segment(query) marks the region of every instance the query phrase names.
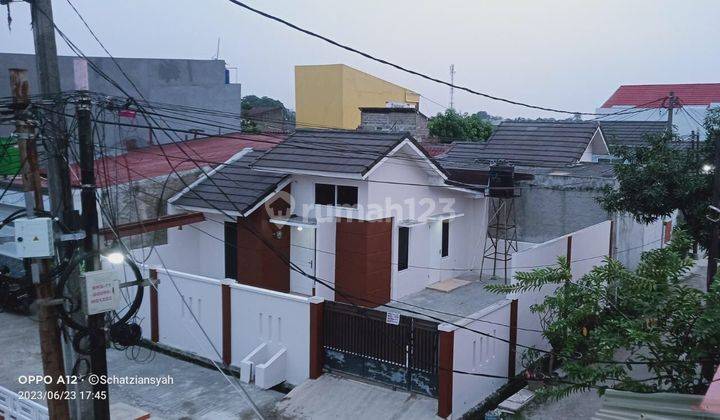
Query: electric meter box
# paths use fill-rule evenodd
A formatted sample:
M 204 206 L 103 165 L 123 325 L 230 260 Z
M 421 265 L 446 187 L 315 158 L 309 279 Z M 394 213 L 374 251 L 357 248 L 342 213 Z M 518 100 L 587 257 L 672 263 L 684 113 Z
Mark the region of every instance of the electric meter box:
M 118 308 L 120 296 L 120 283 L 118 273 L 113 270 L 98 270 L 84 273 L 82 276 L 82 282 L 83 286 L 82 290 L 83 304 L 85 310 L 88 315 L 92 315 L 112 311 Z
M 14 221 L 16 251 L 19 258 L 45 258 L 54 256 L 54 241 L 53 222 L 51 218 L 47 217 L 38 217 L 36 218 L 19 218 Z

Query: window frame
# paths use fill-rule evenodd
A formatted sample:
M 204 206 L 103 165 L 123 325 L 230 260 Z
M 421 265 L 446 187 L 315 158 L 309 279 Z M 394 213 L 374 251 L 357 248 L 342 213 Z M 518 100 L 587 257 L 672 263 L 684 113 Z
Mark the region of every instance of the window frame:
M 237 222 L 226 222 L 224 224 L 224 238 L 223 236 L 224 250 L 225 278 L 238 279 L 238 226 Z
M 319 183 L 315 183 L 315 189 L 314 193 L 315 193 L 314 201 L 316 205 L 334 205 L 337 200 L 337 196 L 336 198 L 337 193 L 336 188 L 334 184 Z M 319 202 L 318 197 L 318 192 L 319 188 L 324 188 L 327 187 L 332 187 L 332 204 L 322 203 Z
M 450 220 L 445 218 L 442 222 L 441 231 L 441 258 L 445 258 L 449 256 L 449 244 L 450 224 Z
M 357 209 L 359 204 L 359 187 L 354 185 L 319 183 L 314 183 L 315 187 L 315 194 L 314 201 L 315 205 L 333 206 L 336 207 L 352 209 Z M 355 193 L 354 195 L 355 203 L 353 204 L 340 204 L 340 188 L 349 189 L 353 189 Z M 332 187 L 332 201 L 326 200 L 328 202 L 319 202 L 318 197 L 318 190 L 326 187 Z M 329 195 L 329 190 L 324 192 Z
M 404 226 L 399 226 L 398 229 L 398 271 L 402 271 L 406 270 L 409 266 L 409 261 L 410 227 Z M 404 239 L 404 245 L 403 242 L 403 237 Z M 405 232 L 404 234 L 401 232 Z

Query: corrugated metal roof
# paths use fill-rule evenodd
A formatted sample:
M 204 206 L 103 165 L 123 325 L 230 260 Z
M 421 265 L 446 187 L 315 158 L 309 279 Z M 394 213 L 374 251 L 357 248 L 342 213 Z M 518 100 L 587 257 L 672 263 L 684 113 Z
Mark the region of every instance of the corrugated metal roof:
M 289 176 L 285 174 L 254 171 L 250 166 L 264 152 L 258 151 L 250 151 L 239 158 L 224 165 L 204 179 L 191 186 L 192 187 L 171 202 L 175 205 L 189 207 L 213 209 L 217 208 L 223 211 L 236 212 L 244 214 L 250 210 L 258 203 L 269 194 L 274 192 L 277 186 Z
M 624 391 L 608 390 L 603 397 L 603 407 L 591 418 L 595 420 L 622 420 L 655 419 L 720 419 L 720 413 L 713 413 L 706 410 L 702 403 L 703 395 L 695 395 L 668 393 L 636 393 Z
M 375 132 L 320 130 L 298 130 L 286 140 L 259 158 L 253 166 L 257 168 L 270 169 L 291 172 L 328 172 L 363 175 L 405 139 L 411 138 L 408 133 L 398 132 Z
M 507 121 L 500 124 L 490 138 L 484 143 L 458 143 L 448 152 L 446 157 L 442 160 L 443 164 L 452 165 L 473 163 L 487 163 L 500 160 L 504 160 L 517 165 L 561 167 L 575 163 L 582 157 L 598 127 L 596 122 L 515 122 Z
M 114 185 L 171 174 L 188 170 L 197 169 L 198 165 L 203 166 L 217 166 L 245 148 L 251 147 L 256 150 L 268 150 L 284 139 L 285 135 L 270 135 L 239 133 L 230 133 L 217 136 L 212 136 L 161 145 L 157 145 L 129 151 L 121 155 L 102 158 L 95 161 L 96 179 L 99 186 L 105 186 Z M 79 185 L 79 169 L 78 165 L 71 165 L 70 170 L 78 175 L 71 177 L 74 185 Z

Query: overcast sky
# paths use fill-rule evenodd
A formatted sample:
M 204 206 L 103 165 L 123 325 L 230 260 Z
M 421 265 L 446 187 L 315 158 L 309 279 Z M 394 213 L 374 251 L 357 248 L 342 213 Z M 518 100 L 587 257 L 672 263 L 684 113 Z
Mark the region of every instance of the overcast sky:
M 449 64 L 456 64 L 456 83 L 495 95 L 544 106 L 593 112 L 620 84 L 719 82 L 720 1 L 710 0 L 605 0 L 601 1 L 497 0 L 434 1 L 414 0 L 277 0 L 269 1 L 247 0 L 248 4 L 335 39 L 394 62 L 443 79 L 449 79 Z M 449 100 L 448 88 L 412 76 L 333 47 L 238 7 L 225 0 L 72 0 L 112 54 L 121 57 L 141 57 L 209 59 L 215 55 L 217 39 L 221 39 L 220 57 L 231 67 L 238 67 L 238 80 L 243 86 L 243 93 L 272 96 L 294 109 L 293 65 L 344 63 L 406 87 L 446 106 Z M 12 30 L 0 24 L 0 52 L 33 53 L 28 4 L 22 2 L 11 3 Z M 104 55 L 65 0 L 53 0 L 56 24 L 88 55 Z M 454 100 L 459 111 L 473 112 L 480 110 L 504 116 L 558 116 L 488 100 L 458 91 Z M 443 108 L 423 98 L 423 111 L 434 114 Z M 58 37 L 60 54 L 71 53 Z M 6 18 L 2 7 L 0 23 Z

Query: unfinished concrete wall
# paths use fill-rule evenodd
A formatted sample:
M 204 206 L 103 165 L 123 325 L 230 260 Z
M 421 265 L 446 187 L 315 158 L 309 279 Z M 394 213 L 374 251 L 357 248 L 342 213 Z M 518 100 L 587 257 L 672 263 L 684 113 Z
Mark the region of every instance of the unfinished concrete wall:
M 141 97 L 110 57 L 88 57 L 92 62 L 125 90 L 130 95 L 139 99 L 143 96 L 150 101 L 212 109 L 239 115 L 241 111 L 241 84 L 225 84 L 225 62 L 220 60 L 158 59 L 132 58 L 115 58 L 120 66 L 142 93 Z M 23 54 L 1 53 L 0 58 L 0 96 L 10 96 L 8 68 L 20 68 L 27 69 L 32 94 L 38 94 L 39 88 L 34 54 Z M 139 132 L 124 132 L 114 127 L 108 127 L 105 141 L 107 146 L 114 146 L 133 139 L 138 146 L 145 146 L 150 136 L 148 130 L 135 130 Z M 126 96 L 123 92 L 115 87 L 88 66 L 90 91 L 116 96 Z M 74 57 L 62 56 L 58 58 L 61 89 L 65 91 L 75 90 L 74 82 L 73 63 Z M 222 124 L 238 128 L 224 131 L 240 131 L 240 118 L 212 117 Z M 218 129 L 206 125 L 198 124 L 192 126 L 182 125 L 187 129 L 195 128 L 203 130 L 208 134 L 216 134 Z M 170 137 L 157 129 L 154 134 L 160 142 L 167 143 L 171 141 Z M 9 134 L 10 126 L 0 126 L 0 135 Z M 137 124 L 146 124 L 144 118 L 138 118 Z M 114 120 L 113 116 L 108 116 L 109 120 Z M 172 126 L 172 119 L 167 121 Z
M 150 220 L 167 214 L 167 200 L 193 182 L 202 174 L 198 168 L 192 170 L 179 172 L 182 178 L 175 174 L 165 175 L 153 178 L 139 180 L 117 185 L 104 190 L 100 194 L 105 213 L 100 214 L 102 224 L 105 225 L 105 217 L 110 217 L 118 224 L 132 223 L 144 220 Z M 124 239 L 125 244 L 133 249 L 155 245 L 167 244 L 167 230 L 159 230 L 145 234 L 131 236 Z
M 611 215 L 603 209 L 597 201 L 602 186 L 612 184 L 615 180 L 604 178 L 586 178 L 563 176 L 553 176 L 543 175 L 536 176 L 534 180 L 521 183 L 521 196 L 516 199 L 517 226 L 518 241 L 540 243 L 567 234 L 603 221 L 611 219 Z

